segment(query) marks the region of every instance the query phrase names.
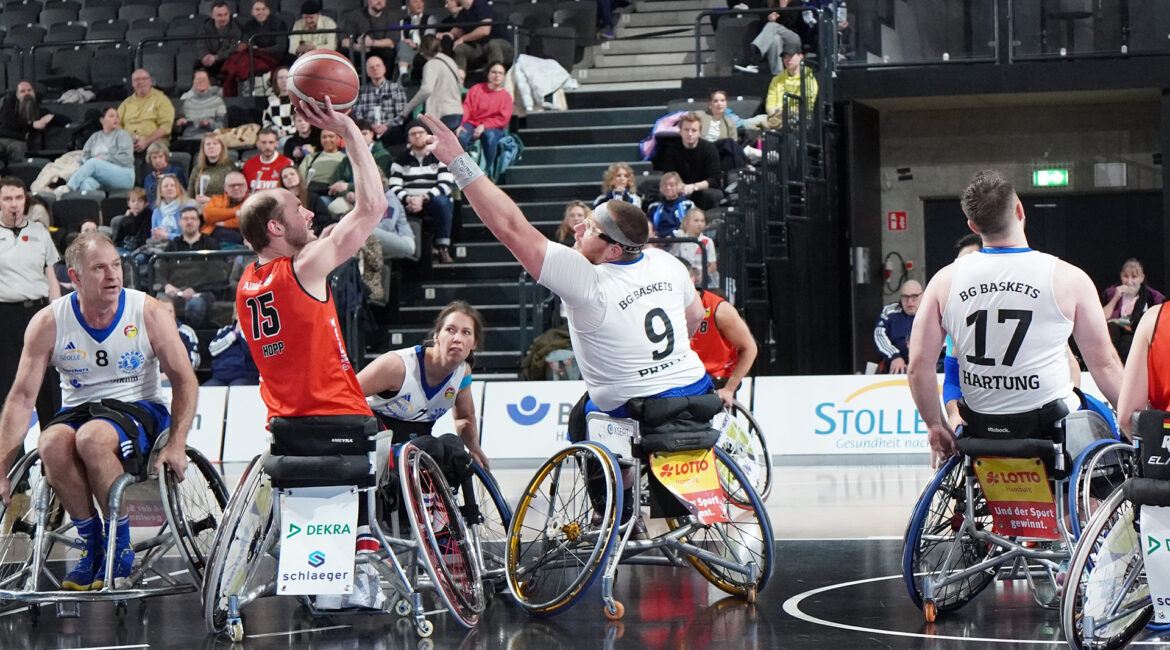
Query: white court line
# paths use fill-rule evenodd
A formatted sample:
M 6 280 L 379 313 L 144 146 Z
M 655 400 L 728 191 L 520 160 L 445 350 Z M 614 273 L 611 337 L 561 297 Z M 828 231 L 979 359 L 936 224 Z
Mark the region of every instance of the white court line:
M 891 579 L 900 580 L 903 576 L 897 573 L 896 575 L 877 577 L 830 585 L 797 594 L 785 601 L 782 607 L 783 611 L 796 618 L 811 623 L 846 630 L 886 635 L 934 640 L 952 640 L 966 642 L 997 643 L 1010 643 L 1034 645 L 1047 645 L 1066 646 L 1067 642 L 1063 640 L 1044 641 L 1040 640 L 992 638 L 957 636 L 906 632 L 876 628 L 857 626 L 825 620 L 802 612 L 799 608 L 801 601 L 810 596 L 837 589 Z M 1165 645 L 1155 641 L 1142 641 L 1131 645 Z
M 266 633 L 262 634 L 246 635 L 246 638 L 258 638 L 284 636 L 291 636 L 306 633 L 342 629 L 349 629 L 353 626 L 345 625 L 338 625 L 336 626 L 330 626 L 319 628 L 313 628 L 302 630 L 298 630 L 283 632 Z

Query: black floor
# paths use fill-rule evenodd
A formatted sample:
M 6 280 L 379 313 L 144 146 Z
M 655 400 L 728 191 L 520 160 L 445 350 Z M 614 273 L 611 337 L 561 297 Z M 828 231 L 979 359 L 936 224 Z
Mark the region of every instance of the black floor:
M 565 613 L 546 619 L 532 619 L 513 605 L 505 593 L 496 598 L 475 630 L 464 630 L 443 616 L 432 617 L 436 629 L 430 641 L 419 641 L 411 629 L 399 630 L 394 615 L 312 618 L 292 598 L 268 598 L 245 608 L 245 648 L 383 649 L 400 648 L 480 648 L 644 648 L 655 649 L 698 648 L 784 648 L 848 650 L 874 648 L 1027 648 L 1064 647 L 1057 612 L 1036 606 L 1023 583 L 999 583 L 965 607 L 929 627 L 907 596 L 899 571 L 900 540 L 778 541 L 776 573 L 753 607 L 710 587 L 695 570 L 657 567 L 622 567 L 615 592 L 627 611 L 621 623 L 609 623 L 603 616 L 598 587 Z M 59 619 L 51 607 L 45 607 L 35 624 L 24 610 L 0 617 L 0 648 L 229 648 L 230 642 L 205 636 L 197 595 L 190 594 L 130 603 L 125 618 L 119 622 L 112 604 L 83 604 L 79 619 Z

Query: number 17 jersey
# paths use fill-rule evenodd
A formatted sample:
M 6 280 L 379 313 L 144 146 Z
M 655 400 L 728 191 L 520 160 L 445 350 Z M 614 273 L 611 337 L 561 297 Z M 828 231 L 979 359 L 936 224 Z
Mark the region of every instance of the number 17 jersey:
M 952 338 L 960 370 L 960 384 L 964 400 L 971 409 L 981 414 L 1012 414 L 1030 411 L 1056 399 L 1064 399 L 1073 393 L 1067 358 L 1067 342 L 1074 324 L 1061 311 L 1054 294 L 1054 274 L 1058 258 L 1029 249 L 995 248 L 964 256 L 953 262 L 951 287 L 942 315 L 942 325 Z

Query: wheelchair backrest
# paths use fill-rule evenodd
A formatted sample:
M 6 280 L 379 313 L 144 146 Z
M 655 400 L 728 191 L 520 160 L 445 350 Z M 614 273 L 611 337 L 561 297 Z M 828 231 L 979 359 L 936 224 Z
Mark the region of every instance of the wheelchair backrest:
M 631 418 L 616 418 L 601 412 L 591 412 L 586 415 L 586 428 L 588 440 L 602 444 L 612 453 L 617 456 L 632 456 L 632 446 L 640 442 L 640 427 L 638 422 Z

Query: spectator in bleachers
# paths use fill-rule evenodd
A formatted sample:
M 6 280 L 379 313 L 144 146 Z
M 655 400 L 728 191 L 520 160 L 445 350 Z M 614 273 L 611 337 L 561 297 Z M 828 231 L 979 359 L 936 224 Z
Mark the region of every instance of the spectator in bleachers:
M 51 220 L 47 204 L 44 200 L 34 194 L 27 194 L 26 203 L 26 218 L 31 222 L 39 223 L 47 229 L 51 227 Z
M 110 107 L 106 109 L 101 119 L 102 130 L 90 136 L 83 149 L 84 161 L 79 169 L 70 176 L 66 184 L 58 187 L 55 191 L 58 197 L 67 192 L 80 190 L 117 189 L 130 189 L 134 184 L 133 140 L 128 132 L 120 128 L 117 108 Z
M 337 34 L 331 30 L 337 30 L 337 23 L 328 16 L 321 15 L 322 4 L 317 0 L 306 0 L 301 6 L 301 18 L 294 23 L 292 31 L 317 30 L 325 30 L 325 33 L 307 34 L 294 35 L 290 37 L 289 52 L 295 56 L 314 49 L 337 50 Z
M 151 231 L 152 239 L 168 240 L 180 236 L 179 221 L 179 214 L 181 209 L 189 207 L 196 208 L 194 201 L 190 198 L 176 176 L 172 174 L 163 174 L 158 182 L 158 189 L 151 220 Z
M 113 217 L 110 224 L 113 234 L 112 239 L 121 254 L 132 252 L 143 245 L 151 238 L 151 221 L 152 211 L 148 205 L 147 198 L 147 191 L 139 186 L 130 190 L 127 196 L 127 209 L 125 213 Z
M 288 67 L 280 66 L 270 72 L 269 93 L 267 97 L 267 104 L 262 117 L 262 125 L 267 128 L 272 128 L 276 130 L 279 136 L 279 146 L 283 147 L 286 139 L 296 133 L 296 127 L 294 123 L 294 110 L 287 87 Z
M 236 84 L 241 79 L 247 79 L 249 73 L 259 74 L 274 70 L 289 60 L 288 45 L 288 36 L 282 32 L 290 31 L 289 26 L 281 15 L 272 11 L 268 0 L 254 0 L 251 9 L 251 18 L 241 25 L 243 42 L 227 66 L 223 69 L 225 94 L 234 97 Z M 248 57 L 248 44 L 251 38 L 251 62 Z M 233 92 L 228 93 L 229 87 Z
M 700 207 L 706 209 L 717 207 L 723 195 L 721 188 L 723 175 L 718 151 L 713 144 L 701 139 L 701 120 L 694 112 L 683 114 L 679 121 L 679 139 L 662 140 L 654 153 L 653 165 L 656 170 L 677 172 L 682 181 L 679 192 Z M 675 223 L 666 236 L 679 224 Z
M 208 345 L 211 356 L 211 378 L 204 382 L 203 386 L 230 386 L 255 385 L 259 383 L 259 374 L 239 326 L 238 320 L 233 320 L 232 325 L 222 327 Z
M 702 262 L 703 258 L 700 247 L 706 250 L 707 268 L 707 288 L 718 287 L 718 276 L 717 257 L 714 242 L 703 234 L 707 224 L 705 213 L 698 208 L 691 208 L 686 214 L 679 229 L 672 233 L 674 237 L 698 239 L 700 243 L 678 243 L 671 246 L 668 252 L 685 261 L 695 277 L 702 277 Z
M 414 256 L 418 246 L 414 233 L 409 224 L 404 206 L 395 193 L 392 187 L 386 193 L 388 205 L 383 218 L 372 233 L 381 246 L 383 259 L 406 258 Z
M 200 206 L 204 206 L 212 195 L 222 193 L 224 180 L 227 174 L 236 169 L 231 160 L 223 141 L 212 132 L 204 135 L 201 141 L 200 150 L 193 165 L 187 187 L 187 193 L 195 198 L 196 203 Z
M 405 116 L 406 96 L 403 87 L 398 82 L 389 80 L 383 59 L 377 56 L 371 56 L 366 62 L 367 82 L 361 86 L 353 114 L 354 120 L 365 120 L 372 125 L 376 137 L 387 146 L 400 144 L 405 140 L 402 128 Z
M 196 140 L 207 134 L 225 126 L 227 110 L 221 88 L 211 85 L 208 70 L 198 69 L 193 72 L 192 85 L 180 98 L 181 103 L 175 123 L 175 132 L 182 140 Z
M 767 16 L 767 20 L 760 32 L 751 43 L 747 65 L 735 65 L 736 69 L 751 73 L 758 73 L 761 62 L 767 62 L 772 75 L 780 74 L 784 70 L 783 54 L 802 51 L 803 44 L 801 38 L 803 19 L 800 12 L 772 12 Z M 788 6 L 791 0 L 780 0 L 782 7 Z
M 155 293 L 168 296 L 172 299 L 184 301 L 184 313 L 186 321 L 197 328 L 206 323 L 210 308 L 215 299 L 213 294 L 202 289 L 207 280 L 205 264 L 199 263 L 187 263 L 183 260 L 170 260 L 158 266 L 155 277 Z M 219 250 L 220 243 L 202 233 L 203 218 L 193 205 L 181 209 L 179 220 L 180 234 L 167 242 L 164 252 L 186 252 Z
M 354 198 L 354 173 L 348 155 L 338 166 L 330 182 L 328 193 L 332 197 L 328 204 L 328 210 L 333 217 L 339 219 L 352 209 Z M 367 120 L 357 119 L 356 123 L 365 141 L 365 145 L 369 148 L 384 182 L 390 172 L 392 160 L 390 155 L 380 142 L 376 140 L 372 125 Z
M 367 58 L 374 56 L 380 57 L 384 62 L 396 61 L 396 49 L 395 38 L 399 33 L 385 31 L 368 34 L 366 32 L 383 29 L 390 25 L 389 17 L 385 15 L 386 0 L 365 0 L 363 8 L 347 12 L 342 18 L 341 24 L 344 34 L 339 52 L 354 61 L 355 66 L 361 63 L 361 51 L 365 51 Z M 357 38 L 356 43 L 350 36 Z
M 462 120 L 463 113 L 462 98 L 462 85 L 457 65 L 453 59 L 441 51 L 439 38 L 433 34 L 423 35 L 420 45 L 420 54 L 426 61 L 422 70 L 422 80 L 420 88 L 403 110 L 404 115 L 412 115 L 417 107 L 425 102 L 425 112 L 439 117 L 444 124 L 453 130 L 457 129 Z
M 280 170 L 293 164 L 291 160 L 277 151 L 278 133 L 274 128 L 264 128 L 257 134 L 257 146 L 259 153 L 246 161 L 243 168 L 243 173 L 248 182 L 249 192 L 254 192 L 266 189 L 275 189 L 280 187 Z
M 0 102 L 0 168 L 4 168 L 9 164 L 22 161 L 27 157 L 28 138 L 32 131 L 45 129 L 55 116 L 41 107 L 33 86 L 29 81 L 21 80 L 14 91 L 6 92 Z
M 728 100 L 726 92 L 721 90 L 715 90 L 709 96 L 707 111 L 694 111 L 700 120 L 700 134 L 703 139 L 714 144 L 720 156 L 721 168 L 724 172 L 743 167 L 747 162 L 746 156 L 738 141 L 738 132 L 735 114 L 727 109 Z
M 764 129 L 773 130 L 785 128 L 787 123 L 799 120 L 798 108 L 802 105 L 807 112 L 814 106 L 818 92 L 818 84 L 812 70 L 801 66 L 804 58 L 799 50 L 789 51 L 790 46 L 786 45 L 783 57 L 784 69 L 771 80 L 765 100 L 765 114 L 752 117 L 744 120 L 743 125 L 744 129 Z M 785 96 L 790 94 L 803 97 L 803 102 L 790 102 L 788 109 L 788 116 L 784 115 Z M 744 150 L 751 162 L 759 161 L 760 151 L 749 148 Z
M 614 10 L 629 5 L 629 0 L 597 0 L 597 9 L 598 33 L 604 39 L 615 39 L 614 28 L 616 24 L 616 20 L 614 14 Z
M 612 163 L 603 175 L 602 194 L 597 197 L 593 203 L 594 208 L 612 199 L 616 199 L 630 203 L 638 207 L 642 207 L 642 198 L 636 193 L 636 189 L 633 185 L 634 174 L 632 168 L 626 163 Z
M 660 181 L 660 189 L 661 199 L 651 204 L 647 210 L 647 215 L 653 226 L 656 237 L 670 237 L 677 228 L 679 228 L 688 211 L 695 207 L 695 203 L 681 195 L 682 179 L 678 173 L 672 171 L 664 174 Z
M 122 127 L 130 133 L 133 139 L 135 152 L 145 152 L 149 146 L 157 141 L 169 146 L 169 138 L 174 122 L 175 111 L 170 99 L 163 92 L 153 88 L 153 81 L 149 72 L 144 69 L 133 70 L 131 81 L 134 92 L 121 103 L 117 110 Z
M 555 236 L 556 241 L 566 246 L 572 247 L 575 243 L 575 229 L 578 224 L 584 221 L 591 211 L 589 205 L 582 201 L 578 200 L 574 200 L 567 205 L 562 222 L 558 227 Z
M 472 141 L 481 140 L 483 152 L 484 169 L 493 171 L 499 140 L 506 134 L 514 106 L 513 97 L 503 88 L 506 72 L 505 67 L 502 63 L 496 62 L 489 66 L 487 81 L 473 86 L 469 89 L 463 103 L 463 116 L 462 123 L 455 132 L 465 150 L 470 151 Z
M 280 179 L 281 187 L 288 190 L 297 196 L 303 206 L 310 207 L 310 203 L 307 190 L 307 186 L 299 170 L 296 166 L 291 165 L 280 170 Z
M 172 174 L 178 179 L 181 185 L 185 187 L 187 183 L 187 177 L 179 166 L 170 162 L 170 150 L 164 142 L 155 142 L 147 149 L 146 158 L 149 165 L 141 184 L 146 192 L 146 200 L 149 207 L 153 208 L 154 200 L 157 194 L 157 181 L 163 174 Z
M 293 134 L 286 139 L 283 148 L 284 155 L 289 158 L 296 164 L 300 164 L 307 157 L 320 150 L 321 146 L 320 130 L 309 124 L 300 114 L 294 114 L 293 119 L 295 130 Z
M 329 212 L 326 208 L 329 194 L 330 185 L 341 163 L 347 156 L 340 148 L 340 136 L 333 131 L 322 130 L 320 135 L 321 141 L 321 150 L 306 156 L 298 167 L 310 199 L 306 205 L 320 217 L 314 222 L 316 230 L 320 230 L 328 221 Z
M 486 62 L 490 68 L 492 62 L 505 62 L 510 65 L 515 57 L 511 34 L 507 28 L 497 23 L 496 14 L 487 0 L 461 0 L 462 11 L 456 16 L 456 23 L 480 23 L 481 25 L 472 29 L 455 27 L 441 36 L 452 40 L 453 57 L 463 74 L 472 66 L 476 66 Z
M 241 28 L 232 17 L 230 8 L 225 0 L 215 0 L 211 6 L 210 15 L 201 25 L 198 35 L 202 38 L 194 42 L 199 59 L 196 66 L 207 70 L 210 75 L 218 76 L 226 60 L 237 51 L 243 36 Z
M 198 337 L 195 330 L 178 318 L 174 303 L 174 298 L 169 295 L 162 294 L 156 297 L 164 309 L 176 323 L 180 337 L 184 345 L 193 368 L 198 368 L 201 361 L 198 345 Z
M 449 263 L 453 261 L 449 251 L 454 208 L 450 197 L 454 188 L 454 177 L 450 171 L 432 152 L 427 150 L 427 138 L 430 132 L 421 122 L 415 121 L 408 125 L 407 134 L 409 146 L 393 163 L 388 183 L 389 189 L 402 203 L 408 216 L 430 219 L 434 232 L 434 242 L 433 259 L 441 263 Z
M 242 172 L 232 171 L 225 177 L 223 193 L 212 196 L 203 208 L 203 220 L 202 233 L 211 237 L 218 242 L 242 244 L 243 239 L 239 231 L 238 212 L 249 193 L 248 182 Z
M 412 70 L 416 56 L 419 52 L 423 37 L 428 34 L 433 34 L 434 30 L 417 29 L 402 30 L 396 53 L 396 58 L 399 69 L 399 80 L 402 81 Z M 436 17 L 425 13 L 424 0 L 408 0 L 406 6 L 407 12 L 400 25 L 420 27 L 437 23 Z

